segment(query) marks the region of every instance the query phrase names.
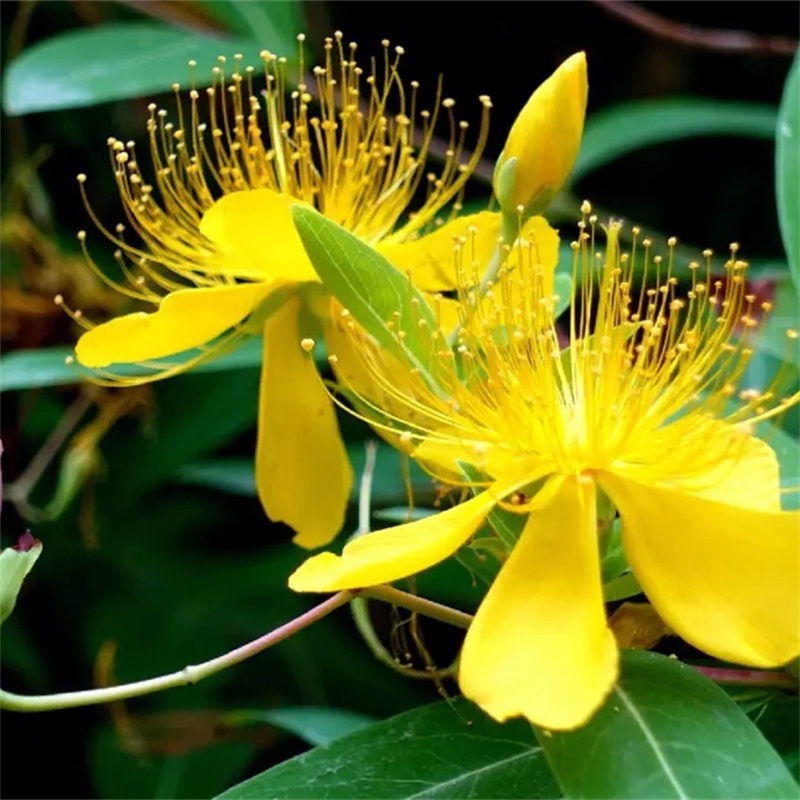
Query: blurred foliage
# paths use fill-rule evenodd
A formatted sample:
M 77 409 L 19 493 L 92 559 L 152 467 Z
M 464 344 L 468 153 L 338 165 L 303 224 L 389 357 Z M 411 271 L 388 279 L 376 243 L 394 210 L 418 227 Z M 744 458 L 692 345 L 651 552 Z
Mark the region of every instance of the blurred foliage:
M 45 548 L 2 632 L 2 686 L 14 692 L 48 692 L 139 679 L 202 661 L 261 634 L 309 607 L 310 600 L 285 589 L 286 577 L 306 555 L 290 544 L 291 531 L 266 520 L 254 494 L 252 472 L 260 344 L 257 340 L 194 373 L 140 389 L 122 404 L 119 391 L 76 386 L 78 368 L 64 363 L 78 330 L 51 300 L 59 292 L 93 318 L 118 312 L 122 299 L 90 275 L 74 236 L 87 222 L 74 179 L 79 171 L 91 175 L 93 209 L 111 227 L 121 215 L 105 143 L 107 135 L 144 142 L 148 102 L 167 102 L 172 82 L 187 82 L 189 57 L 197 60 L 197 84 L 208 78 L 218 53 L 254 56 L 264 48 L 293 57 L 295 35 L 304 29 L 312 47 L 337 27 L 371 54 L 384 35 L 406 47 L 404 76 L 418 79 L 431 96 L 439 73 L 462 108 L 477 109 L 477 94 L 491 93 L 495 108 L 487 154 L 496 157 L 512 120 L 534 86 L 567 54 L 582 48 L 589 54 L 591 93 L 585 143 L 571 184 L 553 208 L 553 221 L 569 232 L 580 196 L 654 234 L 677 233 L 685 255 L 738 240 L 752 265 L 758 297 L 776 302 L 747 375 L 755 384 L 782 368 L 788 385 L 797 385 L 799 352 L 787 349 L 785 329 L 798 325 L 797 72 L 783 90 L 792 61 L 783 51 L 694 49 L 626 24 L 595 4 L 433 4 L 250 1 L 28 2 L 1 3 L 3 84 L 2 154 L 2 406 L 4 547 L 30 527 Z M 253 795 L 236 789 L 227 796 L 300 796 L 286 788 L 299 778 L 291 757 L 342 734 L 341 756 L 356 773 L 363 748 L 389 747 L 362 723 L 407 712 L 378 730 L 392 742 L 415 726 L 455 736 L 456 752 L 478 752 L 488 765 L 476 796 L 545 796 L 556 786 L 529 729 L 518 724 L 495 753 L 485 747 L 495 725 L 461 702 L 409 711 L 455 690 L 454 684 L 409 680 L 378 662 L 361 639 L 347 610 L 341 610 L 291 640 L 201 684 L 122 704 L 43 715 L 3 714 L 2 793 L 19 797 L 209 797 L 276 764 L 282 764 Z M 793 4 L 647 3 L 665 17 L 767 37 L 797 28 Z M 373 480 L 374 526 L 382 525 L 409 502 L 398 455 L 381 447 Z M 794 773 L 797 768 L 797 712 L 771 694 L 751 714 Z M 419 577 L 428 596 L 472 611 L 482 594 L 468 571 L 452 561 Z M 460 635 L 437 622 L 421 622 L 427 655 L 439 666 L 453 662 Z M 772 438 L 789 478 L 797 483 L 797 409 Z M 340 420 L 358 475 L 363 469 L 367 428 L 349 418 Z M 372 625 L 388 647 L 400 623 L 388 608 L 370 603 Z M 530 784 L 493 783 L 492 761 L 517 759 Z M 416 470 L 410 475 L 417 505 L 432 507 L 437 497 L 432 483 Z M 458 776 L 437 771 L 434 758 L 420 766 L 431 795 Z M 486 204 L 491 160 L 472 183 L 467 202 Z M 341 796 L 389 795 L 357 776 Z M 387 778 L 408 779 L 400 756 L 387 767 Z M 740 719 L 715 695 L 733 735 Z M 615 789 L 599 785 L 568 788 L 590 796 Z M 355 494 L 344 533 L 357 529 L 357 498 Z M 442 15 L 470 37 L 445 35 Z

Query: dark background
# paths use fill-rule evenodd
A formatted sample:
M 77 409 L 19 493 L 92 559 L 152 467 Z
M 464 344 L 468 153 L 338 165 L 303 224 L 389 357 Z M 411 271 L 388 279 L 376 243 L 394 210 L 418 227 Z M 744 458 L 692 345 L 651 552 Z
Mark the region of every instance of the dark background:
M 197 489 L 168 480 L 169 448 L 195 456 L 190 433 L 177 430 L 189 417 L 199 425 L 228 425 L 208 447 L 222 455 L 249 457 L 253 446 L 252 418 L 237 416 L 236 406 L 253 402 L 255 375 L 231 375 L 227 386 L 214 385 L 206 376 L 185 376 L 155 389 L 160 435 L 154 450 L 140 444 L 148 425 L 139 418 L 124 418 L 102 444 L 108 481 L 98 481 L 93 498 L 100 546 L 86 546 L 79 501 L 59 520 L 33 527 L 47 548 L 3 637 L 3 687 L 22 692 L 44 692 L 88 687 L 99 644 L 111 638 L 119 643 L 116 678 L 131 681 L 205 659 L 262 632 L 309 605 L 306 598 L 285 598 L 281 580 L 302 556 L 287 545 L 289 532 L 267 523 L 255 499 Z M 419 80 L 432 96 L 439 73 L 445 74 L 445 94 L 457 98 L 461 116 L 477 118 L 477 95 L 490 93 L 494 107 L 487 157 L 493 161 L 517 112 L 537 85 L 567 56 L 580 49 L 587 51 L 590 74 L 589 115 L 620 103 L 669 96 L 694 96 L 777 105 L 792 56 L 767 50 L 740 53 L 685 46 L 639 29 L 592 2 L 316 2 L 303 5 L 311 45 L 337 28 L 359 43 L 361 57 L 379 53 L 383 36 L 405 47 L 403 78 Z M 378 664 L 363 647 L 345 610 L 311 632 L 200 686 L 130 703 L 127 714 L 172 714 L 158 722 L 143 756 L 124 755 L 113 738 L 108 709 L 95 708 L 31 715 L 2 714 L 2 795 L 11 797 L 165 796 L 212 792 L 303 750 L 303 744 L 265 729 L 249 733 L 246 742 L 220 741 L 213 714 L 220 709 L 306 703 L 346 708 L 383 717 L 438 697 L 434 687 L 404 680 Z M 783 261 L 774 200 L 774 151 L 770 141 L 706 136 L 640 150 L 596 171 L 576 187 L 578 193 L 640 224 L 694 245 L 721 248 L 739 239 L 750 257 Z M 31 217 L 66 254 L 75 254 L 74 233 L 87 224 L 73 178 L 78 171 L 93 175 L 93 201 L 103 219 L 117 212 L 105 144 L 108 134 L 143 142 L 146 99 L 3 120 L 2 157 L 6 222 L 9 176 L 20 157 L 48 144 L 52 153 L 37 172 L 54 211 L 45 224 L 28 205 Z M 1 3 L 3 65 L 19 46 L 19 14 L 32 11 L 23 37 L 26 46 L 71 28 L 165 13 L 163 5 L 55 1 L 37 4 Z M 798 38 L 798 3 L 797 2 L 664 2 L 639 4 L 670 20 L 708 28 L 746 31 L 756 36 Z M 22 471 L 77 390 L 3 394 L 3 477 L 9 483 Z M 35 326 L 4 335 L 4 350 L 73 342 L 74 330 L 64 317 L 50 316 Z M 428 634 L 433 652 L 443 664 L 458 647 L 448 632 L 432 626 Z M 27 526 L 7 503 L 3 511 L 5 547 Z M 45 501 L 56 480 L 49 472 L 39 491 Z M 4 281 L 15 258 L 5 247 Z M 217 742 L 212 749 L 199 748 L 206 736 Z M 180 763 L 181 779 L 171 777 L 172 763 Z M 271 565 L 274 585 L 258 565 Z

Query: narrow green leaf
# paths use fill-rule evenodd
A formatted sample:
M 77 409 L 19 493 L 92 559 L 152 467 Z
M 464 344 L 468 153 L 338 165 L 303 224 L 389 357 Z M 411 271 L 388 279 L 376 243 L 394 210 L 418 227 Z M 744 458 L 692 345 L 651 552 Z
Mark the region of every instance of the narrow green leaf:
M 10 115 L 84 107 L 114 100 L 168 92 L 173 82 L 185 83 L 189 77 L 188 61 L 194 59 L 198 64 L 195 81 L 198 86 L 210 84 L 218 56 L 223 55 L 230 59 L 237 53 L 243 54 L 245 64 L 260 65 L 259 52 L 265 47 L 293 57 L 296 49 L 292 31 L 287 31 L 278 40 L 258 42 L 248 38 L 215 38 L 150 22 L 113 23 L 66 32 L 31 46 L 7 67 L 3 83 L 3 109 Z
M 571 798 L 735 798 L 796 798 L 800 790 L 780 758 L 746 715 L 724 691 L 688 665 L 661 655 L 643 651 L 627 651 L 622 654 L 622 676 L 607 701 L 586 726 L 574 731 L 543 734 L 538 737 L 564 793 Z
M 74 363 L 67 363 L 66 359 L 75 353 L 72 347 L 56 347 L 36 350 L 18 350 L 3 356 L 0 380 L 0 392 L 54 386 L 75 384 L 91 377 L 93 372 Z M 237 349 L 192 368 L 192 373 L 212 372 L 260 368 L 262 353 L 262 342 L 259 336 L 245 341 Z M 135 366 L 114 368 L 116 374 L 134 376 L 150 373 Z M 175 359 L 162 359 L 160 363 L 167 364 L 173 363 Z
M 457 700 L 420 707 L 357 732 L 294 758 L 226 791 L 220 797 L 235 800 L 270 797 L 274 800 L 301 798 L 334 800 L 338 798 L 486 798 L 558 798 L 558 790 L 529 726 L 519 720 L 500 726 L 467 701 Z
M 382 255 L 334 222 L 326 218 L 313 209 L 293 205 L 292 214 L 301 239 L 313 265 L 325 285 L 351 314 L 357 322 L 383 346 L 396 352 L 398 345 L 394 333 L 387 328 L 387 322 L 393 322 L 394 330 L 406 333 L 401 346 L 413 365 L 427 374 L 431 351 L 431 334 L 435 329 L 435 317 L 424 296 L 410 284 L 408 277 L 402 274 Z
M 776 110 L 769 105 L 721 101 L 704 98 L 672 98 L 625 104 L 591 116 L 586 125 L 579 155 L 571 176 L 571 183 L 579 180 L 587 174 L 635 150 L 665 142 L 695 136 L 740 136 L 772 139 L 775 131 Z
M 299 706 L 266 710 L 238 711 L 224 715 L 223 723 L 234 726 L 242 726 L 260 723 L 266 723 L 292 734 L 314 746 L 324 745 L 374 724 L 376 720 L 372 717 L 347 710 L 307 706 Z
M 800 52 L 795 58 L 785 84 L 776 127 L 776 196 L 780 229 L 792 276 L 796 290 L 800 293 Z

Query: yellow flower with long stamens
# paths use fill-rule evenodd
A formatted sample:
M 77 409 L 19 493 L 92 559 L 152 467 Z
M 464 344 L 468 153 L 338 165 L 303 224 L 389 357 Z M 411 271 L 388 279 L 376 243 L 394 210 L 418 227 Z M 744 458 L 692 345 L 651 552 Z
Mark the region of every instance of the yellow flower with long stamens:
M 263 357 L 256 466 L 257 491 L 268 515 L 296 529 L 296 543 L 310 548 L 327 543 L 340 530 L 353 478 L 332 406 L 311 362 L 296 351 L 295 343 L 329 324 L 329 312 L 322 288 L 291 222 L 290 203 L 305 202 L 380 250 L 422 290 L 433 292 L 455 288 L 450 237 L 479 222 L 483 233 L 480 250 L 494 249 L 500 228 L 498 213 L 457 217 L 465 184 L 478 162 L 487 137 L 490 100 L 483 95 L 480 130 L 471 156 L 466 153 L 467 123 L 456 120 L 453 100 L 438 94 L 432 111 L 422 108 L 416 81 L 405 87 L 397 69 L 403 50 L 384 41 L 384 63 L 366 71 L 356 62 L 356 44 L 346 45 L 339 32 L 325 41 L 324 62 L 306 79 L 302 35 L 300 39 L 300 81 L 290 93 L 287 60 L 262 52 L 266 88 L 258 90 L 256 71 L 235 56 L 232 71 L 221 56 L 210 89 L 190 89 L 188 109 L 176 84 L 177 118 L 151 104 L 148 126 L 153 179 L 139 163 L 134 143 L 109 139 L 110 156 L 127 220 L 113 231 L 103 228 L 86 201 L 94 222 L 114 244 L 122 281 L 113 280 L 95 266 L 96 274 L 118 291 L 151 307 L 93 327 L 81 314 L 67 310 L 88 329 L 75 347 L 78 362 L 97 371 L 98 380 L 121 386 L 168 377 L 230 348 L 247 335 L 263 333 Z M 438 172 L 426 169 L 437 122 L 443 121 L 451 130 Z M 137 377 L 129 377 L 110 366 L 133 363 L 142 367 Z M 451 221 L 431 234 L 443 212 L 451 215 Z M 411 216 L 403 218 L 417 197 L 421 202 Z M 78 236 L 93 267 L 82 231 Z M 201 112 L 201 96 L 206 94 L 207 114 Z M 85 201 L 85 175 L 78 176 Z M 179 362 L 158 360 L 181 354 Z
M 605 254 L 594 252 L 595 222 L 586 203 L 579 240 L 575 243 L 568 348 L 561 341 L 554 322 L 555 299 L 532 247 L 521 246 L 517 269 L 501 268 L 483 303 L 474 301 L 480 274 L 461 268 L 459 339 L 451 351 L 442 331 L 433 338 L 440 346 L 428 378 L 407 365 L 402 382 L 394 377 L 398 357 L 359 337 L 363 365 L 377 389 L 358 406 L 373 424 L 398 434 L 415 459 L 444 483 L 479 493 L 439 515 L 353 539 L 339 556 L 325 552 L 306 561 L 289 579 L 294 591 L 330 592 L 391 582 L 419 572 L 448 557 L 470 541 L 495 507 L 528 515 L 521 534 L 513 545 L 498 538 L 508 555 L 469 628 L 460 658 L 460 689 L 498 721 L 521 715 L 548 729 L 571 729 L 588 721 L 618 678 L 618 650 L 604 611 L 598 519 L 621 518 L 623 546 L 635 578 L 666 624 L 686 641 L 719 659 L 756 667 L 779 667 L 800 654 L 800 514 L 781 510 L 778 461 L 769 444 L 756 436 L 755 426 L 800 401 L 800 393 L 780 398 L 777 383 L 762 391 L 740 385 L 768 302 L 759 305 L 745 284 L 746 265 L 733 244 L 723 278 L 713 278 L 709 250 L 704 264 L 690 263 L 691 286 L 682 296 L 673 263 L 675 241 L 670 239 L 668 260 L 651 254 L 652 245 L 634 229 L 631 251 L 621 253 L 618 222 L 608 224 Z M 462 254 L 470 245 L 467 237 L 457 246 Z

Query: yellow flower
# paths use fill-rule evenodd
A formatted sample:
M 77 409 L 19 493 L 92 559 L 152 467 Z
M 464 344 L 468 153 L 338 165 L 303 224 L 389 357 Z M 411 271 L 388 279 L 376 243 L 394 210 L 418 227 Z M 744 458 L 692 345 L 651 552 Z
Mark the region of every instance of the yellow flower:
M 541 213 L 549 204 L 569 176 L 578 153 L 583 131 L 588 91 L 586 56 L 580 51 L 564 61 L 552 75 L 536 89 L 518 116 L 511 129 L 504 148 L 495 166 L 494 185 L 495 193 L 504 212 L 514 215 L 521 206 L 526 215 Z
M 433 111 L 422 110 L 416 81 L 405 88 L 397 71 L 402 49 L 383 41 L 384 63 L 366 73 L 356 62 L 356 44 L 345 44 L 339 32 L 325 41 L 324 66 L 313 68 L 313 79 L 307 79 L 300 35 L 300 80 L 288 103 L 287 60 L 262 52 L 266 89 L 260 92 L 255 71 L 235 56 L 232 71 L 221 56 L 210 89 L 190 89 L 188 109 L 176 84 L 177 118 L 151 104 L 148 126 L 153 181 L 140 164 L 133 144 L 109 138 L 110 154 L 127 221 L 112 233 L 91 216 L 115 246 L 121 281 L 111 280 L 95 267 L 102 279 L 120 292 L 153 308 L 94 326 L 67 308 L 88 330 L 76 344 L 77 360 L 108 382 L 121 385 L 169 377 L 231 347 L 245 335 L 263 333 L 263 357 L 256 466 L 257 491 L 268 515 L 295 528 L 297 544 L 312 548 L 329 542 L 341 527 L 353 477 L 331 403 L 310 360 L 296 349 L 298 339 L 310 339 L 329 322 L 323 290 L 291 222 L 290 203 L 306 202 L 380 250 L 423 291 L 440 291 L 454 288 L 451 240 L 478 220 L 484 233 L 483 250 L 494 248 L 499 232 L 498 215 L 482 214 L 457 218 L 427 236 L 442 211 L 459 211 L 464 186 L 479 159 L 487 137 L 490 100 L 485 95 L 478 143 L 469 158 L 465 154 L 467 123 L 456 120 L 453 101 L 438 93 Z M 444 116 L 451 134 L 440 172 L 425 171 L 436 123 Z M 139 363 L 147 374 L 133 379 L 108 370 L 109 365 Z M 413 197 L 421 193 L 426 199 L 412 216 L 402 219 Z M 201 122 L 201 95 L 208 99 L 207 119 Z M 183 353 L 178 363 L 157 360 Z M 82 192 L 87 177 L 79 175 Z
M 521 248 L 519 269 L 502 268 L 487 295 L 489 306 L 474 299 L 475 275 L 460 287 L 461 335 L 453 351 L 442 345 L 432 371 L 436 386 L 407 368 L 416 383 L 411 391 L 393 377 L 382 349 L 362 347 L 364 366 L 391 401 L 391 415 L 371 414 L 372 422 L 398 434 L 421 464 L 446 484 L 486 490 L 441 514 L 351 540 L 340 557 L 327 552 L 307 560 L 289 579 L 294 591 L 334 591 L 395 581 L 430 567 L 468 543 L 495 507 L 527 514 L 524 528 L 483 601 L 468 632 L 461 655 L 459 681 L 462 691 L 498 720 L 521 715 L 546 728 L 570 729 L 587 722 L 618 678 L 618 647 L 605 619 L 597 515 L 608 521 L 609 502 L 621 516 L 623 546 L 633 574 L 666 625 L 689 643 L 720 659 L 757 667 L 778 667 L 800 654 L 800 513 L 781 511 L 778 461 L 770 446 L 755 435 L 753 426 L 799 401 L 800 393 L 780 399 L 776 383 L 765 391 L 737 387 L 752 350 L 758 315 L 767 311 L 745 287 L 745 268 L 733 244 L 723 279 L 712 279 L 710 250 L 704 266 L 690 263 L 691 287 L 681 298 L 673 268 L 673 239 L 666 264 L 633 229 L 632 251 L 620 253 L 618 222 L 608 225 L 605 257 L 594 253 L 595 219 L 583 217 L 580 240 L 574 243 L 573 291 L 568 350 L 559 340 L 553 320 L 554 301 L 533 248 Z

